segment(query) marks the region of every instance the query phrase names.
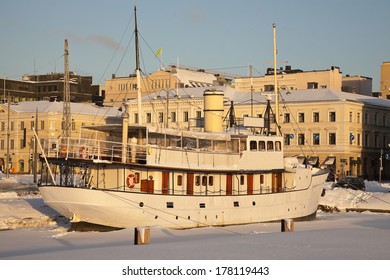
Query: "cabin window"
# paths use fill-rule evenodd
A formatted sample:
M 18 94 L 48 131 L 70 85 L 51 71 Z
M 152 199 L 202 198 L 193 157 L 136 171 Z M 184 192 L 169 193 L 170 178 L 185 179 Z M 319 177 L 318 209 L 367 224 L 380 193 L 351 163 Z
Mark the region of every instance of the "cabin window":
M 167 209 L 168 208 L 174 208 L 174 203 L 172 202 L 166 202 Z
M 203 175 L 205 176 L 202 176 L 202 186 L 207 186 L 207 176 Z
M 196 139 L 194 138 L 187 137 L 183 137 L 183 148 L 190 149 L 196 149 L 197 147 Z
M 260 175 L 260 183 L 261 185 L 264 184 L 264 175 Z
M 199 149 L 201 150 L 208 151 L 212 150 L 212 147 L 211 140 L 199 139 Z
M 272 150 L 270 151 L 274 150 L 274 145 L 273 141 L 267 141 L 267 150 Z
M 208 181 L 210 182 L 208 182 L 209 186 L 213 186 L 214 177 L 213 176 L 209 176 L 208 180 L 209 179 Z
M 275 150 L 277 151 L 281 151 L 281 142 L 280 141 L 276 141 L 275 144 Z
M 198 175 L 196 176 L 195 177 L 195 184 L 196 186 L 200 186 L 200 176 Z
M 226 141 L 222 140 L 214 140 L 213 142 L 214 146 L 214 150 L 217 151 L 225 151 L 227 150 L 227 146 Z
M 140 173 L 138 172 L 136 172 L 134 178 L 134 183 L 137 184 L 140 182 Z
M 245 183 L 245 177 L 246 176 L 242 175 L 240 177 L 240 185 L 244 185 Z
M 251 142 L 250 140 L 250 150 L 253 151 L 257 151 L 257 142 L 252 140 Z
M 241 139 L 240 142 L 240 151 L 245 151 L 246 149 L 246 140 L 245 139 Z
M 177 184 L 178 186 L 182 186 L 182 183 L 183 179 L 182 181 L 183 176 L 182 175 L 178 175 L 177 178 Z
M 265 151 L 265 141 L 259 141 L 259 151 Z

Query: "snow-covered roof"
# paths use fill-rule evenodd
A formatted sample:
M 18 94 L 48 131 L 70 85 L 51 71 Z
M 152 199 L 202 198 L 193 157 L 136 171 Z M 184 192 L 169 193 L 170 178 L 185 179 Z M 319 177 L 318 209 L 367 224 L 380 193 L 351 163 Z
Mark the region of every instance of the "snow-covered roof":
M 183 84 L 188 86 L 191 87 L 200 87 L 209 86 L 213 84 L 213 81 L 217 79 L 215 75 L 214 74 L 196 71 L 179 68 L 175 68 L 176 72 L 172 75 L 179 77 L 178 78 Z
M 37 110 L 41 113 L 48 112 L 52 112 L 63 113 L 63 102 L 38 101 L 24 101 L 26 102 L 21 102 L 10 105 L 11 110 L 18 113 L 35 112 Z M 74 114 L 95 115 L 113 116 L 121 116 L 121 112 L 118 111 L 117 108 L 96 106 L 96 105 L 88 103 L 74 103 L 70 102 L 71 113 Z M 7 106 L 7 104 L 0 104 L 3 106 Z
M 390 100 L 374 97 L 352 93 L 337 91 L 329 89 L 307 89 L 303 90 L 299 90 L 281 91 L 281 99 L 288 103 L 318 102 L 347 101 L 357 102 L 362 104 L 387 108 L 390 108 Z M 267 94 L 272 97 L 273 92 L 255 92 L 252 94 L 249 92 L 240 92 L 229 86 L 217 86 L 213 87 L 185 88 L 180 88 L 176 90 L 171 89 L 169 97 L 172 100 L 179 98 L 180 99 L 187 99 L 198 100 L 203 99 L 203 94 L 205 90 L 216 89 L 224 92 L 225 99 L 234 101 L 234 104 L 238 105 L 243 104 L 250 104 L 252 98 L 254 104 L 259 103 L 266 103 Z M 142 98 L 142 102 L 162 101 L 166 100 L 166 93 L 162 94 L 160 92 L 150 94 Z M 130 103 L 137 102 L 135 99 L 129 101 Z

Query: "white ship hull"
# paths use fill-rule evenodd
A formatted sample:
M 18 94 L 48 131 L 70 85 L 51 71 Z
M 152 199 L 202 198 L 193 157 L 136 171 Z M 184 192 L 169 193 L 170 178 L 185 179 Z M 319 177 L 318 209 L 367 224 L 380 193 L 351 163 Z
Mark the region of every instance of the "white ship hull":
M 49 186 L 40 186 L 40 191 L 46 204 L 74 222 L 82 221 L 90 223 L 123 228 L 131 227 L 158 226 L 179 229 L 210 226 L 221 226 L 275 221 L 287 218 L 301 218 L 315 215 L 325 179 L 327 174 L 312 176 L 309 169 L 304 177 L 302 173 L 298 174 L 296 190 L 283 192 L 248 195 L 173 195 L 149 194 L 138 192 L 129 192 L 71 187 Z

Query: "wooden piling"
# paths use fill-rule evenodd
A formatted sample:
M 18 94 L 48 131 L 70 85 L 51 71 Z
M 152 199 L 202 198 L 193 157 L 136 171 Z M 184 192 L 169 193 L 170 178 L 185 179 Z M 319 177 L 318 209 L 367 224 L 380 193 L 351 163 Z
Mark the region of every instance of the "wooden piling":
M 135 228 L 134 235 L 134 245 L 140 245 L 149 244 L 150 242 L 150 228 L 138 227 L 139 228 Z
M 284 232 L 293 232 L 294 230 L 294 220 L 292 219 L 282 219 L 281 222 L 281 231 Z

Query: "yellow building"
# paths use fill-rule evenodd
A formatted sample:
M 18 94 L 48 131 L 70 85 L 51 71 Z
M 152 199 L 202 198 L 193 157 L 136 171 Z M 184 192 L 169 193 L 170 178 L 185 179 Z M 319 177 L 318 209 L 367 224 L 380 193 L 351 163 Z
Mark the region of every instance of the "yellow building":
M 382 98 L 389 99 L 390 99 L 390 62 L 383 62 L 381 66 L 381 73 L 380 90 Z
M 309 71 L 304 71 L 297 69 L 292 69 L 291 66 L 286 66 L 285 69 L 278 69 L 277 72 L 278 88 L 282 90 L 321 89 L 325 88 L 340 91 L 342 86 L 342 74 L 339 68 L 334 66 L 327 70 Z M 274 87 L 274 73 L 273 68 L 268 68 L 266 75 L 258 77 L 253 77 L 252 79 L 248 77 L 239 78 L 235 79 L 235 87 L 237 91 L 246 92 L 251 92 L 251 86 L 253 86 L 253 91 L 258 92 L 273 91 Z
M 62 118 L 63 102 L 35 101 L 27 101 L 25 102 L 15 103 L 10 105 L 10 110 L 8 115 L 8 104 L 0 104 L 0 169 L 5 173 L 5 167 L 7 151 L 7 131 L 9 131 L 9 140 L 10 172 L 15 173 L 31 173 L 33 160 L 34 146 L 35 139 L 33 129 L 37 127 L 38 133 L 40 138 L 50 139 L 51 138 L 56 139 L 62 135 Z M 120 121 L 121 112 L 113 108 L 94 106 L 96 105 L 81 103 L 71 103 L 72 122 L 71 129 L 71 137 L 78 137 L 82 126 L 97 124 L 104 124 L 116 118 Z M 40 152 L 38 147 L 38 154 Z
M 142 96 L 146 96 L 151 93 L 156 92 L 170 90 L 180 88 L 188 88 L 212 86 L 217 83 L 223 85 L 226 81 L 226 77 L 216 73 L 205 72 L 205 70 L 185 67 L 169 66 L 169 67 L 161 69 L 145 77 L 141 77 L 141 92 Z M 102 89 L 102 94 L 104 97 L 104 106 L 121 106 L 124 101 L 131 99 L 137 98 L 137 94 L 136 75 L 131 75 L 128 77 L 117 77 L 113 74 L 112 79 L 105 80 L 105 85 Z

